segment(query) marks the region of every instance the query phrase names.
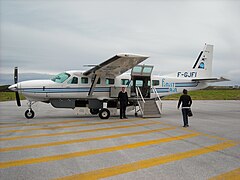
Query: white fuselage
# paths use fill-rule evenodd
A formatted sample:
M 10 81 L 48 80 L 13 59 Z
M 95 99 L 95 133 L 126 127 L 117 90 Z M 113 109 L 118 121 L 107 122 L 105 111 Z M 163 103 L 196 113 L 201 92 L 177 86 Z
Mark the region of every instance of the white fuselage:
M 131 73 L 125 73 L 121 75 L 116 77 L 113 81 L 106 78 L 100 78 L 100 82 L 95 86 L 92 96 L 88 96 L 89 90 L 92 83 L 90 78 L 83 75 L 83 72 L 79 71 L 65 71 L 70 76 L 63 82 L 59 82 L 52 80 L 39 80 L 23 81 L 11 86 L 14 87 L 29 100 L 34 101 L 47 101 L 51 99 L 70 99 L 74 98 L 79 99 L 87 99 L 94 98 L 101 99 L 103 98 L 110 99 L 110 92 L 112 87 L 121 87 L 123 86 L 128 87 L 132 86 L 131 80 Z M 189 91 L 201 89 L 207 87 L 207 83 L 202 82 L 198 82 L 192 81 L 190 77 L 171 77 L 163 76 L 151 75 L 151 82 L 148 83 L 150 86 L 155 88 L 160 96 L 167 96 L 173 94 L 182 93 L 183 89 L 187 89 Z M 151 92 L 150 98 L 152 98 L 157 95 Z M 75 81 L 77 78 L 77 81 L 73 82 L 73 77 Z

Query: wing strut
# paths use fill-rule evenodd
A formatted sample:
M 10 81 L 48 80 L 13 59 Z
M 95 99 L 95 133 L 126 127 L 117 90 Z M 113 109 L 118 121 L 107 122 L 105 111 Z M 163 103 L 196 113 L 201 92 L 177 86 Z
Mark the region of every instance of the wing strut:
M 88 94 L 88 96 L 92 96 L 94 90 L 96 85 L 99 78 L 99 76 L 95 74 L 90 88 Z

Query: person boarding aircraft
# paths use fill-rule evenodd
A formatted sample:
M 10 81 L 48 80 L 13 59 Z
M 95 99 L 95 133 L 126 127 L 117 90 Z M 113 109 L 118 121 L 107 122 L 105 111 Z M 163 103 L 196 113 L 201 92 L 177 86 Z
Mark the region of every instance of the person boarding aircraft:
M 118 93 L 124 85 L 128 93 L 130 105 L 135 108 L 135 116 L 139 110 L 144 117 L 160 117 L 162 105 L 160 97 L 167 96 L 173 94 L 181 93 L 183 89 L 187 89 L 189 91 L 206 88 L 210 82 L 226 81 L 228 79 L 212 77 L 213 45 L 206 44 L 200 53 L 192 68 L 190 69 L 163 76 L 152 75 L 153 66 L 147 65 L 140 65 L 140 63 L 147 59 L 149 56 L 133 54 L 118 54 L 98 65 L 86 71 L 68 71 L 58 74 L 50 80 L 34 80 L 18 82 L 18 71 L 17 66 L 14 71 L 14 84 L 9 87 L 10 90 L 15 91 L 16 97 L 17 105 L 21 106 L 19 95 L 19 93 L 26 97 L 28 101 L 28 108 L 25 113 L 25 117 L 29 119 L 33 118 L 35 114 L 31 106 L 36 102 L 40 101 L 45 103 L 49 103 L 56 108 L 69 108 L 73 109 L 84 108 L 89 108 L 91 114 L 98 114 L 101 119 L 106 119 L 110 117 L 110 112 L 116 112 L 117 106 Z M 131 73 L 125 73 L 131 69 Z

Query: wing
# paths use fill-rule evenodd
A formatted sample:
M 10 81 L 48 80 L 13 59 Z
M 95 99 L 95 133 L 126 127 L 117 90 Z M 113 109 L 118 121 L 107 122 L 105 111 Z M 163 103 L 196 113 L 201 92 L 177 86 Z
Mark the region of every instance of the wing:
M 225 81 L 229 81 L 231 80 L 222 77 L 218 78 L 214 78 L 210 77 L 212 78 L 200 78 L 192 79 L 192 81 L 201 82 L 206 82 L 210 83 L 219 82 Z
M 127 71 L 148 58 L 148 56 L 133 54 L 118 54 L 100 64 L 89 70 L 83 73 L 83 74 L 87 76 L 91 76 L 94 74 L 100 77 L 114 78 L 115 77 Z

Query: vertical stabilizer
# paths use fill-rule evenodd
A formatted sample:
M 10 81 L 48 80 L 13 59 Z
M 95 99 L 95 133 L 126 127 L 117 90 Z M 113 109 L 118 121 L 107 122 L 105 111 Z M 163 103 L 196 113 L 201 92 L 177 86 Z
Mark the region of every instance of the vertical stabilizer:
M 196 61 L 193 66 L 193 70 L 197 72 L 197 76 L 198 78 L 203 77 L 211 77 L 212 73 L 212 68 L 213 52 L 213 45 L 205 44 L 203 51 L 201 51 Z

